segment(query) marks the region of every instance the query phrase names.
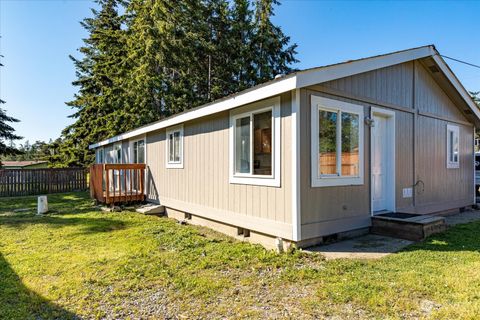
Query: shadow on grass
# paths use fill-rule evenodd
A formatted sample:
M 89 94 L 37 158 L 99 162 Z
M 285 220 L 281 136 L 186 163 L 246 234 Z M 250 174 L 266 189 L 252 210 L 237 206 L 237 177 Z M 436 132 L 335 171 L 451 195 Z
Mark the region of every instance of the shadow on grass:
M 36 197 L 26 197 L 8 198 L 0 200 L 2 204 L 0 208 L 0 226 L 20 229 L 34 225 L 47 225 L 52 228 L 71 227 L 77 227 L 81 231 L 76 234 L 84 234 L 104 232 L 119 230 L 126 228 L 126 224 L 120 220 L 104 217 L 81 216 L 77 217 L 77 215 L 89 213 L 97 211 L 92 205 L 91 201 L 86 193 L 69 193 L 65 194 L 54 194 L 48 196 L 49 202 L 49 214 L 40 216 L 35 215 L 36 209 Z M 26 212 L 15 212 L 16 209 L 24 209 L 30 209 Z
M 9 264 L 0 253 L 0 319 L 79 319 L 76 315 L 68 311 L 49 301 L 43 297 L 25 287 L 18 275 L 14 272 Z
M 6 226 L 6 227 L 22 229 L 28 226 L 40 224 L 47 225 L 51 228 L 72 227 L 79 227 L 80 232 L 76 233 L 76 235 L 81 234 L 89 234 L 126 229 L 126 225 L 123 221 L 105 218 L 92 218 L 82 217 L 78 218 L 66 216 L 45 216 L 23 215 L 17 216 L 0 216 L 0 226 Z
M 92 202 L 87 193 L 85 192 L 78 192 L 74 193 L 51 194 L 47 195 L 49 203 L 49 209 L 56 212 L 66 213 L 74 211 L 78 213 L 78 210 L 87 211 L 87 210 L 92 211 Z M 36 212 L 37 208 L 37 200 L 38 196 L 27 196 L 21 197 L 0 198 L 0 214 L 12 212 L 18 209 L 27 209 L 31 212 Z

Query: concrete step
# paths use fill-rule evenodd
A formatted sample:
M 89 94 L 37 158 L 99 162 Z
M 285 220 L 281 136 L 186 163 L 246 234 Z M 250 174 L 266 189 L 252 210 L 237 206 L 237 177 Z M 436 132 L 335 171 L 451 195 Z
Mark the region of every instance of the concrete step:
M 388 236 L 415 241 L 420 241 L 433 234 L 445 231 L 447 227 L 444 217 L 428 215 L 405 215 L 407 218 L 398 218 L 393 215 L 389 216 L 376 216 L 372 217 L 372 222 L 371 233 L 379 235 Z
M 165 211 L 165 207 L 161 205 L 151 204 L 146 204 L 136 209 L 136 212 L 141 213 L 147 215 L 163 215 Z

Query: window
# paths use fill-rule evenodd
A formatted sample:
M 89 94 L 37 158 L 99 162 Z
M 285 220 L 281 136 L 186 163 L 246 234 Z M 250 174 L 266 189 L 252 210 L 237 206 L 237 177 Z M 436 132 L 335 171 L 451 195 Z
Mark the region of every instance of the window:
M 101 148 L 97 148 L 96 151 L 96 163 L 99 164 L 103 164 L 104 162 L 104 151 L 103 147 Z
M 113 154 L 113 162 L 114 164 L 118 164 L 122 163 L 122 144 L 120 143 L 116 143 L 115 145 L 114 143 Z
M 451 125 L 447 125 L 447 168 L 459 168 L 459 127 L 457 126 Z
M 131 143 L 131 148 L 132 152 L 131 159 L 132 163 L 145 163 L 145 141 L 143 138 L 142 140 L 138 140 Z
M 364 152 L 363 147 L 363 106 L 315 96 L 311 97 L 311 155 L 312 187 L 350 185 L 359 185 L 363 184 L 363 166 L 364 160 L 363 156 Z
M 274 98 L 231 111 L 230 127 L 230 182 L 232 183 L 275 186 L 280 186 L 280 102 L 279 98 Z
M 167 160 L 166 158 L 167 163 L 166 168 L 183 168 L 183 126 L 179 126 L 171 129 L 168 129 L 166 135 L 166 148 Z

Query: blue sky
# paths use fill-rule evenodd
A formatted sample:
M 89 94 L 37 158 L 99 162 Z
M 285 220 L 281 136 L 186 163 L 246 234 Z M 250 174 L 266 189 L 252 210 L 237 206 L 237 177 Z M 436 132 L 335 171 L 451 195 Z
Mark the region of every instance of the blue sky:
M 478 41 L 480 2 L 471 1 L 385 2 L 380 1 L 354 2 L 343 1 L 339 2 L 319 1 L 284 0 L 276 10 L 274 21 L 298 46 L 298 58 L 301 62 L 295 66 L 300 69 L 369 56 L 433 43 L 442 54 L 480 65 L 480 42 Z M 67 116 L 73 112 L 63 103 L 72 99 L 76 89 L 70 84 L 75 78 L 75 71 L 68 54 L 78 55 L 77 50 L 86 34 L 78 22 L 90 14 L 91 0 L 22 0 L 0 0 L 0 53 L 5 56 L 2 60 L 5 67 L 0 70 L 0 97 L 8 103 L 3 106 L 9 114 L 20 119 L 21 123 L 15 125 L 17 132 L 31 142 L 58 137 L 62 129 L 72 121 Z M 468 90 L 480 90 L 480 70 L 447 60 L 449 64 Z

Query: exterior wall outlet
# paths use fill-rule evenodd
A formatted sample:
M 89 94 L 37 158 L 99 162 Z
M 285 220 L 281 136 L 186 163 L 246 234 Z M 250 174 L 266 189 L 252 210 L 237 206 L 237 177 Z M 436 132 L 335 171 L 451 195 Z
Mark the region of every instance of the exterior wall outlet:
M 413 193 L 413 192 L 412 188 L 404 188 L 403 191 L 403 198 L 411 198 Z

